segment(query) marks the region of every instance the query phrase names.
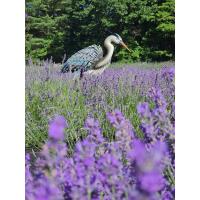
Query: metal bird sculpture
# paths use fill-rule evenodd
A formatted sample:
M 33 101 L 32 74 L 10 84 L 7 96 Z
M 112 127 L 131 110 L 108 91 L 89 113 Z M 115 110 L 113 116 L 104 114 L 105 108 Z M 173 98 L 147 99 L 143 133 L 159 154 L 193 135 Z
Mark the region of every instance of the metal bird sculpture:
M 83 74 L 89 74 L 96 75 L 100 74 L 110 65 L 112 56 L 114 51 L 114 45 L 112 44 L 120 45 L 131 51 L 126 45 L 118 34 L 115 33 L 107 37 L 104 42 L 104 46 L 107 50 L 107 54 L 103 57 L 103 51 L 101 46 L 96 45 L 92 45 L 81 50 L 71 56 L 63 65 L 61 71 L 62 73 L 71 72 L 77 74 L 74 76 L 79 76 L 81 79 L 83 76 Z

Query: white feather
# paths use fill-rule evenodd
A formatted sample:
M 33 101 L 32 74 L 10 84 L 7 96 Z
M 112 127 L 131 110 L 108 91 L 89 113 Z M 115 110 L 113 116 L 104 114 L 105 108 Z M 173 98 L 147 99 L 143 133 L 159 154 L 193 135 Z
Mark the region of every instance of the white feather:
M 84 73 L 84 74 L 89 75 L 97 75 L 95 76 L 102 74 L 106 68 L 110 65 L 110 63 L 101 68 L 97 69 L 89 70 Z

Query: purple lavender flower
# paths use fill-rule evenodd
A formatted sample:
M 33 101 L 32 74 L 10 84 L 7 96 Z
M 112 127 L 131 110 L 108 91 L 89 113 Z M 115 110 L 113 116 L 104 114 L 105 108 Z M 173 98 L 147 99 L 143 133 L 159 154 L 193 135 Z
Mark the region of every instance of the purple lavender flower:
M 49 137 L 53 138 L 51 139 L 59 140 L 63 140 L 64 138 L 64 130 L 67 126 L 67 124 L 65 118 L 62 116 L 58 116 L 54 118 L 52 122 L 50 122 L 49 127 Z
M 137 106 L 137 111 L 141 116 L 142 117 L 149 117 L 150 115 L 150 111 L 149 104 L 146 102 L 142 103 L 139 103 Z
M 108 113 L 107 112 L 107 117 L 112 125 L 117 128 L 119 127 L 122 121 L 125 121 L 125 118 L 122 114 L 120 110 L 117 109 L 112 112 Z
M 149 97 L 151 101 L 152 99 L 155 106 L 151 109 L 148 110 L 148 115 L 146 114 L 142 114 L 146 112 L 141 112 L 139 108 L 138 113 L 140 114 L 141 120 L 141 129 L 143 132 L 145 136 L 144 141 L 145 141 L 145 145 L 151 152 L 153 149 L 155 156 L 156 154 L 155 158 L 159 158 L 163 157 L 162 170 L 163 169 L 164 171 L 164 165 L 163 163 L 165 163 L 165 167 L 172 169 L 173 169 L 174 165 L 175 154 L 174 149 L 174 125 L 172 122 L 171 118 L 171 114 L 168 110 L 168 104 L 161 92 L 158 88 L 152 88 L 149 92 Z M 169 173 L 172 173 L 170 179 L 174 177 L 174 170 L 173 170 Z M 167 145 L 167 149 L 166 146 L 161 145 L 164 140 Z M 170 185 L 171 188 L 174 185 Z M 169 181 L 168 178 L 167 181 Z
M 32 181 L 33 178 L 30 170 L 31 165 L 30 162 L 30 154 L 26 154 L 25 157 L 25 183 Z
M 163 162 L 165 158 L 167 151 L 165 143 L 159 142 L 155 144 L 156 145 L 152 147 L 150 151 L 147 151 L 145 144 L 140 141 L 135 139 L 133 143 L 133 149 L 128 153 L 130 159 L 131 157 L 131 160 L 135 161 L 135 171 L 134 171 L 136 178 L 137 185 L 136 187 L 137 189 L 150 194 L 160 191 L 165 185 L 165 180 L 162 174 L 164 169 Z
M 129 150 L 130 148 L 130 146 L 134 136 L 134 133 L 133 128 L 130 122 L 126 119 L 125 118 L 122 113 L 118 110 L 114 110 L 113 112 L 108 112 L 107 115 L 108 120 L 109 120 L 112 125 L 112 126 L 116 128 L 116 134 L 115 132 L 116 138 L 116 140 L 119 141 L 119 147 L 125 151 Z
M 87 118 L 86 122 L 85 123 L 85 129 L 89 131 L 89 136 L 86 138 L 98 144 L 103 142 L 104 141 L 103 137 L 101 133 L 101 128 L 100 130 L 99 122 L 96 120 L 92 118 Z
M 152 171 L 151 173 L 143 174 L 139 176 L 138 177 L 139 185 L 140 183 L 140 188 L 146 192 L 151 193 L 157 192 L 161 190 L 164 187 L 165 181 L 161 173 L 157 171 Z
M 167 109 L 167 104 L 160 90 L 156 89 L 157 88 L 152 88 L 149 93 L 149 96 L 151 100 L 155 103 L 155 107 L 152 109 L 148 109 L 147 103 L 145 103 L 145 107 L 144 108 L 143 104 L 139 104 L 139 108 L 141 107 L 146 109 L 145 113 L 146 113 L 144 116 L 144 111 L 141 112 L 141 109 L 138 109 L 138 112 L 141 118 L 141 128 L 145 135 L 146 144 L 147 143 L 152 144 L 156 142 L 157 141 L 161 141 L 165 140 L 168 136 L 172 137 L 172 136 L 174 132 L 174 127 L 172 123 L 171 125 L 170 115 Z
M 165 78 L 169 81 L 173 81 L 174 80 L 175 72 L 175 68 L 173 67 L 167 68 L 169 67 L 166 67 L 162 69 L 162 74 L 163 78 Z
M 62 200 L 63 198 L 63 194 L 61 190 L 59 188 L 55 183 L 53 180 L 47 178 L 47 177 L 43 177 L 34 181 L 31 194 L 29 195 L 27 199 L 34 200 L 53 200 L 57 199 L 58 200 Z

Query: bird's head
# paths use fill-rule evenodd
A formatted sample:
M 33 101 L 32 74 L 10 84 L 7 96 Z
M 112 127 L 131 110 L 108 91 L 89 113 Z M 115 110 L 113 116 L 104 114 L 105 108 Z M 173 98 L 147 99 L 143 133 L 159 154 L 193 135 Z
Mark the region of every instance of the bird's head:
M 112 36 L 112 42 L 118 45 L 120 45 L 125 48 L 130 52 L 131 52 L 131 51 L 123 41 L 121 37 L 116 33 L 115 32 Z

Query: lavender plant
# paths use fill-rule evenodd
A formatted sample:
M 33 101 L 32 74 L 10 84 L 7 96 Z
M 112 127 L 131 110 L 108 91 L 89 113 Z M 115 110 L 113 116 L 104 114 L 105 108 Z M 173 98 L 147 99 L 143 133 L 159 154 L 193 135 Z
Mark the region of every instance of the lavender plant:
M 85 123 L 85 128 L 89 134 L 84 140 L 77 142 L 73 155 L 68 156 L 67 149 L 64 139 L 64 130 L 66 127 L 66 122 L 64 118 L 59 116 L 49 123 L 49 139 L 44 145 L 42 150 L 35 162 L 31 167 L 29 154 L 27 154 L 26 175 L 26 198 L 31 200 L 42 199 L 67 199 L 71 200 L 88 199 L 105 199 L 109 200 L 116 199 L 133 199 L 137 200 L 150 199 L 154 200 L 165 199 L 173 199 L 173 189 L 169 188 L 168 180 L 164 173 L 164 171 L 168 165 L 165 161 L 169 154 L 169 150 L 165 140 L 161 141 L 159 139 L 152 145 L 150 149 L 146 147 L 146 141 L 136 138 L 132 127 L 130 123 L 118 109 L 110 113 L 107 113 L 107 117 L 111 124 L 115 128 L 116 140 L 111 142 L 105 139 L 102 134 L 98 121 L 92 118 L 88 118 Z
M 49 61 L 45 61 L 47 62 L 35 65 L 32 62 L 26 69 L 26 148 L 29 152 L 32 148 L 36 152 L 40 150 L 47 137 L 46 129 L 48 128 L 48 122 L 54 115 L 59 114 L 64 116 L 67 120 L 69 125 L 68 132 L 65 136 L 65 140 L 67 143 L 69 149 L 73 150 L 75 143 L 85 137 L 86 133 L 83 127 L 87 116 L 93 117 L 98 119 L 103 131 L 104 136 L 111 140 L 114 139 L 114 130 L 105 119 L 106 117 L 106 113 L 118 108 L 123 112 L 126 117 L 134 127 L 135 133 L 138 136 L 142 138 L 143 134 L 140 128 L 140 120 L 137 111 L 137 106 L 138 102 L 145 102 L 150 88 L 153 87 L 160 89 L 168 104 L 168 111 L 170 111 L 170 121 L 174 123 L 174 67 L 155 68 L 150 65 L 147 67 L 143 67 L 138 64 L 139 67 L 127 65 L 115 67 L 115 65 L 107 70 L 100 76 L 96 77 L 90 76 L 84 76 L 83 80 L 79 82 L 73 82 L 71 74 L 60 74 L 58 66 Z
M 26 73 L 26 196 L 27 200 L 111 200 L 173 200 L 175 195 L 174 185 L 175 153 L 175 112 L 174 102 L 175 98 L 174 89 L 174 67 L 152 68 L 140 68 L 131 66 L 111 68 L 98 77 L 85 76 L 82 81 L 74 82 L 70 74 L 60 74 L 56 65 L 50 61 L 46 62 L 38 66 L 27 66 Z

